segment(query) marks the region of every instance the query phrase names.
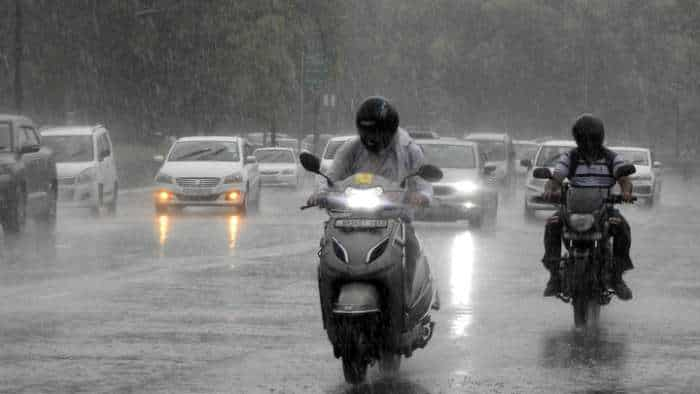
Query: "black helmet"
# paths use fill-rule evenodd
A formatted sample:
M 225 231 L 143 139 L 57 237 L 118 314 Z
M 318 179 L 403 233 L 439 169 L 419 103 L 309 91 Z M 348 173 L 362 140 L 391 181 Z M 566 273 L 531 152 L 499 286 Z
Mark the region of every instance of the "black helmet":
M 582 156 L 588 161 L 600 159 L 603 155 L 603 144 L 605 137 L 605 132 L 603 122 L 599 119 L 590 114 L 582 114 L 575 122 L 572 128 L 573 137 Z
M 360 106 L 357 112 L 356 119 L 356 126 L 361 140 L 364 146 L 370 151 L 375 152 L 379 152 L 388 147 L 391 143 L 397 131 L 399 123 L 399 119 L 398 114 L 394 107 L 383 97 L 369 97 Z

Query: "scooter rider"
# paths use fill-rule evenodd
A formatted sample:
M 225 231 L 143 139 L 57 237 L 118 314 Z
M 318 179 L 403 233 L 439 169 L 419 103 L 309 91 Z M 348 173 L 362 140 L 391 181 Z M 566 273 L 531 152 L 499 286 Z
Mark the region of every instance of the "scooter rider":
M 372 173 L 397 182 L 414 173 L 425 163 L 423 152 L 405 131 L 399 129 L 399 115 L 395 108 L 384 97 L 369 97 L 360 106 L 356 115 L 356 126 L 359 136 L 345 142 L 339 149 L 327 174 L 332 181 L 338 181 L 359 173 Z M 416 206 L 424 206 L 429 204 L 432 196 L 432 185 L 419 177 L 410 177 L 407 182 L 409 204 Z M 408 278 L 413 277 L 415 258 L 419 254 L 420 246 L 412 226 L 407 224 L 406 229 L 407 247 L 407 264 Z M 308 201 L 308 205 L 320 205 L 328 185 L 323 181 L 319 193 L 311 196 Z
M 625 162 L 620 155 L 606 148 L 603 144 L 605 137 L 604 126 L 601 120 L 589 114 L 584 114 L 577 119 L 571 129 L 577 147 L 561 156 L 552 177 L 545 186 L 545 198 L 551 198 L 553 194 L 559 192 L 563 181 L 568 177 L 571 187 L 591 187 L 610 188 L 618 182 L 621 188 L 624 202 L 632 202 L 632 185 L 628 177 L 614 178 L 614 171 Z M 629 254 L 631 243 L 631 231 L 628 223 L 618 210 L 612 210 L 609 223 L 613 240 L 614 263 L 611 285 L 619 299 L 626 300 L 632 299 L 632 292 L 622 278 L 622 274 L 633 267 Z M 544 237 L 545 253 L 542 263 L 551 274 L 543 296 L 555 296 L 561 292 L 561 285 L 558 271 L 561 254 L 562 240 L 561 236 L 563 224 L 558 212 L 547 220 Z

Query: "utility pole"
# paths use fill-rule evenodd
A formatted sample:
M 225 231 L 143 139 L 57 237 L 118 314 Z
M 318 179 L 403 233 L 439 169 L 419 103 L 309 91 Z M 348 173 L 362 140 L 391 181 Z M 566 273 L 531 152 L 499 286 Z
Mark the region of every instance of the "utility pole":
M 18 113 L 22 111 L 23 107 L 22 67 L 23 53 L 23 39 L 22 35 L 23 25 L 21 0 L 15 0 L 15 50 L 14 67 L 15 65 L 14 84 L 15 108 Z

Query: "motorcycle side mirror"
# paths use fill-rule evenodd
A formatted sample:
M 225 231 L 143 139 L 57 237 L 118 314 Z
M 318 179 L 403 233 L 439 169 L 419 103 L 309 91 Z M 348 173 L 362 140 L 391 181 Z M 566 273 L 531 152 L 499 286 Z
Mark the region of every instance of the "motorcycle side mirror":
M 333 181 L 320 171 L 321 163 L 320 159 L 314 155 L 308 152 L 302 152 L 299 156 L 300 163 L 304 169 L 308 171 L 319 175 L 325 178 L 329 186 L 333 186 Z
M 615 170 L 614 174 L 615 178 L 625 177 L 634 174 L 636 171 L 635 165 L 627 163 L 620 166 Z
M 436 182 L 440 181 L 443 177 L 443 173 L 441 169 L 433 165 L 427 164 L 420 167 L 416 174 L 418 176 L 424 179 L 429 182 Z
M 548 168 L 535 168 L 533 172 L 533 177 L 537 179 L 551 179 L 552 177 L 552 173 L 550 169 Z

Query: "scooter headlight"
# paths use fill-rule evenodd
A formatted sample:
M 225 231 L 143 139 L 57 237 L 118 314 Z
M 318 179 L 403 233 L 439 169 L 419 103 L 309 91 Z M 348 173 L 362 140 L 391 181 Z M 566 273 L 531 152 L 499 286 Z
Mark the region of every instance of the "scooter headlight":
M 595 221 L 594 215 L 590 214 L 571 214 L 568 219 L 569 225 L 572 229 L 578 232 L 585 232 L 591 229 Z
M 453 185 L 457 191 L 464 193 L 472 193 L 478 190 L 479 186 L 475 183 L 471 181 L 460 181 L 462 182 L 457 182 L 453 184 Z
M 374 209 L 382 205 L 383 199 L 382 201 L 383 190 L 381 187 L 377 187 L 366 189 L 360 189 L 349 187 L 344 191 L 347 208 L 355 209 L 365 209 L 369 210 Z

